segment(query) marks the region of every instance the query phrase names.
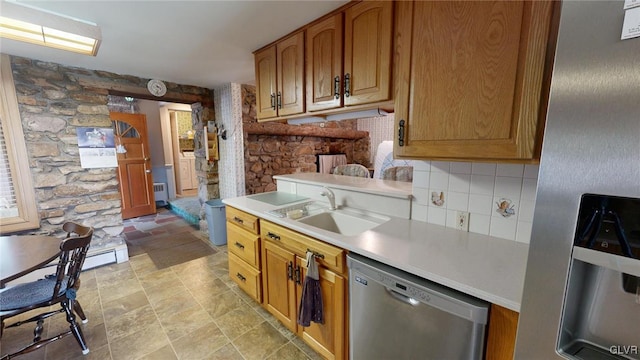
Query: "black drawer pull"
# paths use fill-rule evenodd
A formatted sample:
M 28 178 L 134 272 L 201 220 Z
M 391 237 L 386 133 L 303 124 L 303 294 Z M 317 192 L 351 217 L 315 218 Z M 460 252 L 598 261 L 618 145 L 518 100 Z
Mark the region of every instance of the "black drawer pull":
M 238 273 L 237 272 L 236 277 L 239 279 L 244 282 L 246 281 L 246 276 L 245 278 L 242 274 Z
M 340 77 L 338 76 L 337 75 L 334 79 L 334 93 L 335 99 L 339 99 L 340 97 Z
M 293 279 L 293 263 L 291 262 L 289 262 L 287 266 L 287 278 L 291 280 Z
M 245 246 L 242 244 L 236 241 L 235 244 L 235 246 L 243 250 L 244 250 Z
M 324 254 L 314 251 L 308 248 L 307 247 L 307 252 L 312 252 L 314 257 L 323 259 L 325 258 Z
M 398 146 L 404 146 L 405 130 L 405 120 L 401 120 L 399 121 L 398 130 Z
M 233 220 L 238 223 L 243 224 L 243 220 L 242 219 L 238 217 L 234 217 Z
M 270 232 L 268 232 L 267 235 L 270 239 L 277 240 L 279 241 L 281 239 L 280 236 L 274 233 Z
M 302 285 L 301 269 L 299 265 L 297 265 L 295 271 L 295 283 L 299 285 Z

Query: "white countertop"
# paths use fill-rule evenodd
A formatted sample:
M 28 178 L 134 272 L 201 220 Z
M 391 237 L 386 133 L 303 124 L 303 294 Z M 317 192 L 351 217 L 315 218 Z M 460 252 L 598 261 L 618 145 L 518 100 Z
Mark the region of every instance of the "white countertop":
M 289 228 L 350 251 L 392 266 L 410 273 L 518 312 L 520 308 L 529 245 L 512 241 L 469 232 L 465 232 L 419 221 L 396 218 L 356 236 L 345 236 L 310 226 L 288 218 L 278 218 L 265 212 L 279 207 L 245 197 L 239 197 L 222 200 L 226 204 L 272 222 Z
M 412 182 L 405 182 L 375 179 L 350 176 L 316 173 L 298 173 L 296 174 L 272 176 L 274 179 L 314 185 L 329 186 L 336 188 L 353 191 L 401 198 L 410 198 L 412 195 Z

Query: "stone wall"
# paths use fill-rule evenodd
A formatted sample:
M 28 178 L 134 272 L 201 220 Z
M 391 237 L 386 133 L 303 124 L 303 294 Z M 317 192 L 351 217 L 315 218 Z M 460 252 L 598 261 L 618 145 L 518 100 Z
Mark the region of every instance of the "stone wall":
M 270 126 L 280 129 L 281 135 L 270 135 L 250 134 L 245 130 L 257 122 L 255 104 L 255 86 L 243 85 L 242 89 L 243 103 L 243 115 L 245 154 L 245 178 L 246 194 L 252 194 L 276 190 L 276 183 L 272 176 L 304 172 L 316 172 L 316 154 L 346 154 L 348 163 L 358 163 L 368 167 L 371 165 L 370 161 L 369 138 L 367 133 L 357 139 L 351 138 L 340 138 L 336 133 L 344 133 L 346 137 L 350 137 L 356 130 L 357 124 L 356 120 L 322 123 L 324 124 L 290 125 L 284 126 L 279 123 L 264 123 L 264 127 Z M 300 133 L 299 127 L 314 128 L 310 130 L 315 136 L 290 136 L 287 127 Z
M 40 228 L 26 233 L 59 235 L 61 224 L 67 221 L 74 221 L 95 227 L 92 248 L 101 247 L 124 242 L 120 235 L 122 231 L 121 202 L 116 168 L 87 169 L 81 168 L 77 143 L 76 127 L 112 127 L 107 105 L 109 94 L 115 92 L 119 95 L 127 95 L 152 99 L 146 90 L 147 79 L 119 75 L 107 72 L 67 67 L 58 64 L 17 57 L 11 57 L 14 80 L 40 217 Z M 198 87 L 167 83 L 168 91 L 165 97 L 155 99 L 179 102 L 202 102 L 205 108 L 202 121 L 213 120 L 212 94 L 210 90 Z M 217 169 L 213 163 L 212 168 Z

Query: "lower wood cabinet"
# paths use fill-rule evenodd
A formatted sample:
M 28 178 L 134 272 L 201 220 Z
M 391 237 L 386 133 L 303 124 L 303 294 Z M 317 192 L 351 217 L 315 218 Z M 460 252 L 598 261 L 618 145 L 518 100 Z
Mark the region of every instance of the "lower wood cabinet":
M 519 313 L 497 305 L 493 304 L 491 306 L 486 349 L 485 355 L 485 359 L 490 360 L 509 360 L 513 359 L 514 354 L 517 326 L 519 318 Z
M 347 311 L 348 307 L 347 290 L 347 276 L 330 269 L 319 258 L 319 279 L 323 301 L 324 322 L 321 324 L 313 323 L 308 327 L 303 327 L 297 324 L 297 319 L 307 264 L 303 253 L 297 249 L 303 244 L 302 249 L 316 249 L 319 241 L 262 220 L 262 254 L 261 258 L 262 266 L 263 306 L 289 329 L 297 334 L 313 349 L 327 359 L 343 359 L 348 358 Z M 344 263 L 344 251 L 327 244 L 323 243 L 323 247 L 332 247 L 330 254 L 342 253 L 342 259 L 337 259 L 333 256 L 316 251 L 318 255 L 330 259 L 330 263 Z
M 260 260 L 260 248 L 259 219 L 252 215 L 236 209 L 226 206 L 226 217 L 227 239 L 229 258 L 229 274 L 231 278 L 239 287 L 253 298 L 260 303 L 262 300 L 262 282 Z

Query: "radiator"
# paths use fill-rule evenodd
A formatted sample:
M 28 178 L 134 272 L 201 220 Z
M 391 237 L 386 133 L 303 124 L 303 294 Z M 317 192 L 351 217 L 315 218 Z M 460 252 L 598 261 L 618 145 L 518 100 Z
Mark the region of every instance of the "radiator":
M 158 202 L 162 201 L 165 206 L 168 202 L 168 192 L 166 183 L 154 183 L 153 186 L 154 191 L 155 201 Z

